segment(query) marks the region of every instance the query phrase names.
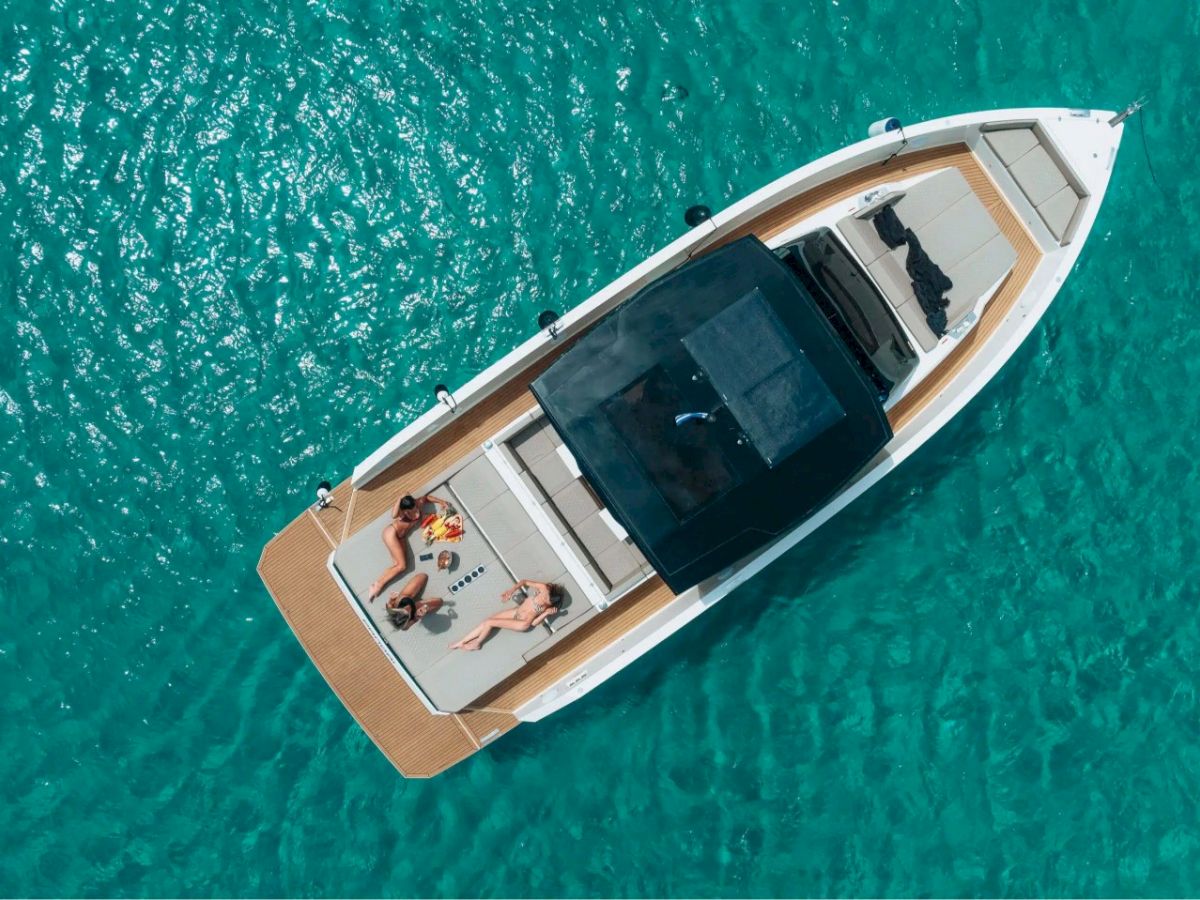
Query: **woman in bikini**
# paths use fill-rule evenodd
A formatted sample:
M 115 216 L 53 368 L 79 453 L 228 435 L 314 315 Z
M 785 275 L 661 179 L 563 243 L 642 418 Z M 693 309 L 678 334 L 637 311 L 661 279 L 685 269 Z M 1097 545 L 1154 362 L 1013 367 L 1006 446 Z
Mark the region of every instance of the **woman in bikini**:
M 562 588 L 557 585 L 523 579 L 501 595 L 502 601 L 507 602 L 520 592 L 521 600 L 516 608 L 491 616 L 459 640 L 449 645 L 450 649 L 479 650 L 486 639 L 497 629 L 504 629 L 524 632 L 533 628 L 558 611 L 562 600 Z M 527 587 L 533 590 L 532 596 L 525 596 L 522 590 Z
M 417 599 L 427 584 L 428 578 L 425 574 L 419 573 L 412 578 L 400 592 L 393 593 L 386 602 L 386 613 L 389 620 L 396 629 L 406 631 L 428 614 L 436 611 L 442 607 L 444 601 L 439 598 Z
M 410 531 L 419 525 L 423 517 L 422 511 L 427 505 L 434 504 L 444 513 L 450 508 L 448 502 L 430 495 L 426 495 L 418 499 L 410 495 L 406 495 L 398 499 L 391 512 L 392 521 L 385 526 L 381 535 L 394 563 L 369 587 L 368 601 L 372 602 L 382 591 L 387 584 L 406 570 L 409 564 L 405 540 Z

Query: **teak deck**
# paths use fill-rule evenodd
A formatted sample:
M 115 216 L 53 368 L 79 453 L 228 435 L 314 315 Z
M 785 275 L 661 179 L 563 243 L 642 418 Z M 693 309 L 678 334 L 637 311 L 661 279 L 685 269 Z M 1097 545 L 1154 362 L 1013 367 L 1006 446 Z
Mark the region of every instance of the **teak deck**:
M 402 774 L 409 777 L 430 777 L 457 763 L 518 724 L 514 711 L 671 601 L 674 595 L 659 578 L 652 579 L 476 701 L 470 711 L 444 716 L 430 714 L 381 651 L 326 570 L 326 557 L 342 540 L 383 513 L 400 493 L 418 489 L 537 403 L 527 387 L 571 342 L 565 340 L 548 358 L 536 362 L 361 489 L 352 489 L 348 478 L 334 490 L 334 504 L 323 510 L 308 509 L 282 530 L 264 549 L 258 570 L 277 606 L 317 667 L 358 723 Z M 920 150 L 899 157 L 884 171 L 876 164 L 840 177 L 785 202 L 703 249 L 707 250 L 752 232 L 766 241 L 815 212 L 885 180 L 896 180 L 951 165 L 958 166 L 1017 251 L 1018 261 L 972 331 L 938 369 L 888 413 L 897 431 L 941 392 L 1003 320 L 1032 275 L 1041 257 L 1038 247 L 970 151 L 962 144 Z

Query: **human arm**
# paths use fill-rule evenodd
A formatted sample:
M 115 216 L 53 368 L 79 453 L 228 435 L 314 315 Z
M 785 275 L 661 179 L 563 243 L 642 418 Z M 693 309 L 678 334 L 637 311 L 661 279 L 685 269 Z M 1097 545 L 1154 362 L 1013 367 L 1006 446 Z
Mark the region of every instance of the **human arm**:
M 557 613 L 559 608 L 552 606 L 546 609 L 535 617 L 530 623 L 530 628 L 534 628 L 543 622 L 548 617 Z
M 436 505 L 443 510 L 447 510 L 450 504 L 446 501 L 431 494 L 427 494 L 422 500 L 423 503 L 431 503 Z
M 502 602 L 506 602 L 512 599 L 514 595 L 525 587 L 534 583 L 526 579 L 522 579 L 500 595 Z

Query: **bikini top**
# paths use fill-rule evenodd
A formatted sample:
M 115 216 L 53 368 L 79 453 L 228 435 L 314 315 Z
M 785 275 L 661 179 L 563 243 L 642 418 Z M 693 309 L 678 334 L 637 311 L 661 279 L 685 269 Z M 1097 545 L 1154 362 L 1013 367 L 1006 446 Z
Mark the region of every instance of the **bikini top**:
M 399 614 L 402 610 L 406 615 L 406 619 L 402 622 L 395 622 L 400 627 L 416 619 L 416 609 L 415 602 L 409 597 L 401 597 L 389 611 L 394 614 Z

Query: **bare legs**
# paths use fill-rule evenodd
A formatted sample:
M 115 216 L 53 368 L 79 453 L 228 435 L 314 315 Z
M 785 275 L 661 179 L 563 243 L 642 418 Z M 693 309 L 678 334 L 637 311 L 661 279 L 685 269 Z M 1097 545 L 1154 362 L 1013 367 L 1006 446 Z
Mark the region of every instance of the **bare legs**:
M 427 585 L 428 577 L 425 573 L 417 573 L 407 582 L 400 592 L 399 596 L 408 597 L 415 600 Z
M 492 616 L 473 629 L 461 639 L 449 645 L 450 649 L 479 650 L 483 643 L 495 630 L 500 629 L 519 631 L 528 631 L 532 625 L 526 620 L 517 618 L 517 610 L 512 610 Z
M 404 572 L 408 567 L 407 552 L 403 541 L 398 533 L 394 523 L 390 523 L 383 528 L 382 538 L 393 560 L 393 565 L 386 569 L 376 581 L 369 588 L 368 600 L 372 602 L 389 582 Z
M 416 615 L 413 622 L 418 621 L 426 615 L 436 611 L 442 607 L 444 601 L 440 598 L 428 598 L 420 600 L 415 600 L 424 590 L 428 582 L 428 576 L 424 573 L 417 573 L 408 582 L 400 592 L 400 596 L 410 598 L 416 601 L 414 605 Z
M 428 614 L 433 613 L 440 609 L 443 605 L 444 601 L 440 598 L 430 598 L 416 602 L 417 620 L 419 620 Z
M 401 630 L 406 631 L 427 615 L 438 611 L 443 605 L 444 601 L 440 598 L 417 599 L 428 584 L 428 576 L 423 573 L 417 573 L 405 585 L 401 591 L 392 593 L 386 603 L 387 611 L 398 610 L 407 607 L 405 619 L 389 616 L 395 626 Z M 408 601 L 413 601 L 411 607 L 406 606 Z

